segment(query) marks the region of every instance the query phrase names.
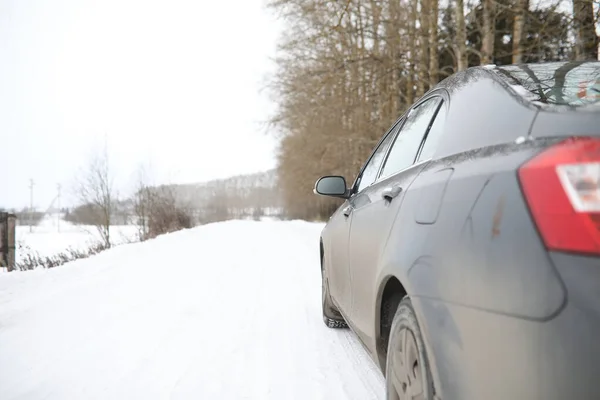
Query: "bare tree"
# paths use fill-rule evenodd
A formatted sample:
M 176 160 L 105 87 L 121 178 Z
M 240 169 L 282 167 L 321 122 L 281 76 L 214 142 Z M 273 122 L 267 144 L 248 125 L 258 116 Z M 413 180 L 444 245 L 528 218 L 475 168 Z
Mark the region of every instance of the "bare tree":
M 596 24 L 594 12 L 594 4 L 593 0 L 573 0 L 573 6 L 574 28 L 576 35 L 576 43 L 575 48 L 576 56 L 576 60 L 580 61 L 587 60 L 598 60 L 598 46 L 599 42 L 595 26 Z
M 525 27 L 525 19 L 529 4 L 528 0 L 515 0 L 515 10 L 513 32 L 513 49 L 512 62 L 515 64 L 522 63 L 523 59 L 524 47 L 523 43 Z
M 494 52 L 495 26 L 495 5 L 494 0 L 482 0 L 483 6 L 483 24 L 481 56 L 481 64 L 484 65 L 489 64 L 493 62 Z
M 145 167 L 140 166 L 137 172 L 135 192 L 133 196 L 133 206 L 138 228 L 138 239 L 142 241 L 153 238 L 159 235 L 183 229 L 190 228 L 194 225 L 192 214 L 189 207 L 185 207 L 179 196 L 177 195 L 176 188 L 172 185 L 162 185 L 156 186 L 151 183 L 149 173 Z
M 420 31 L 419 40 L 420 44 L 419 49 L 420 56 L 418 66 L 417 97 L 421 97 L 427 90 L 427 86 L 429 82 L 429 42 L 430 32 L 429 25 L 430 21 L 429 0 L 420 0 L 420 6 L 419 19 Z
M 413 100 L 414 84 L 413 80 L 414 76 L 414 60 L 416 60 L 416 44 L 415 46 L 416 38 L 416 27 L 415 27 L 417 16 L 417 1 L 409 0 L 409 15 L 407 23 L 408 25 L 408 37 L 409 47 L 408 51 L 411 59 L 408 66 L 406 87 L 407 97 L 407 102 L 412 104 Z
M 464 12 L 464 0 L 456 0 L 456 6 L 455 10 L 456 28 L 455 51 L 457 62 L 457 70 L 461 71 L 465 70 L 468 66 L 467 49 L 466 43 L 467 39 L 465 19 Z
M 96 228 L 104 245 L 108 248 L 111 246 L 110 235 L 111 218 L 113 210 L 113 204 L 116 198 L 113 185 L 113 179 L 109 164 L 108 152 L 106 146 L 102 151 L 92 156 L 87 167 L 77 181 L 76 192 L 79 198 L 80 203 L 88 207 L 89 211 L 92 215 L 93 224 Z
M 174 188 L 169 185 L 163 185 L 158 187 L 147 188 L 148 196 L 148 223 L 147 238 L 153 238 L 159 235 L 190 228 L 195 224 L 188 207 L 183 207 L 178 200 Z
M 429 0 L 430 11 L 429 18 L 429 25 L 430 29 L 429 36 L 429 61 L 430 59 L 429 67 L 430 87 L 431 87 L 438 83 L 439 62 L 438 45 L 438 24 L 439 2 L 438 0 Z
M 150 209 L 151 195 L 149 187 L 147 171 L 143 166 L 139 166 L 137 173 L 137 177 L 134 196 L 133 197 L 133 205 L 136 218 L 135 222 L 138 228 L 138 238 L 141 242 L 147 239 L 149 234 L 149 213 Z

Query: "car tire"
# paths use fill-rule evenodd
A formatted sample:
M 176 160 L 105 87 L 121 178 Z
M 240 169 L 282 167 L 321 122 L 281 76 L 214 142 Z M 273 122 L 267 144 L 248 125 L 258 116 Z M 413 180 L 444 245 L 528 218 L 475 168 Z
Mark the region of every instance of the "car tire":
M 405 297 L 400 303 L 396 311 L 391 327 L 388 345 L 386 364 L 386 400 L 434 400 L 434 386 L 424 343 L 412 304 L 409 298 Z
M 334 304 L 332 300 L 329 292 L 329 288 L 328 279 L 324 264 L 321 269 L 322 281 L 322 314 L 323 320 L 326 326 L 330 328 L 335 329 L 347 328 L 348 326 L 341 314 L 337 308 Z

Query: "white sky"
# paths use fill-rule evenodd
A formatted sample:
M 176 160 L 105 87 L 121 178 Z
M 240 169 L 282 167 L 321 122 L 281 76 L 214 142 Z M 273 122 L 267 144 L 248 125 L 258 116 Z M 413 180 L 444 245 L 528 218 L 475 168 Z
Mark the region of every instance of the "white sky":
M 266 95 L 259 92 L 272 65 L 278 29 L 273 17 L 264 9 L 264 0 L 209 1 L 181 0 L 0 0 L 0 187 L 0 206 L 21 208 L 29 203 L 29 178 L 37 182 L 34 190 L 35 206 L 46 209 L 55 196 L 57 183 L 61 183 L 67 192 L 86 159 L 107 140 L 111 163 L 120 192 L 127 193 L 131 188 L 136 169 L 142 163 L 151 163 L 157 182 L 195 182 L 273 168 L 275 142 L 260 123 L 266 119 L 272 106 Z

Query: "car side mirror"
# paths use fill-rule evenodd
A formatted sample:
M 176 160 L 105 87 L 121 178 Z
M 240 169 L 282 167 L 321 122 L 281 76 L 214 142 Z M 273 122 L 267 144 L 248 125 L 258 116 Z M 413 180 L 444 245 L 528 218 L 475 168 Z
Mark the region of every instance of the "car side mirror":
M 324 176 L 319 179 L 315 184 L 314 193 L 325 196 L 336 197 L 345 199 L 349 197 L 349 191 L 347 188 L 345 178 L 341 176 Z

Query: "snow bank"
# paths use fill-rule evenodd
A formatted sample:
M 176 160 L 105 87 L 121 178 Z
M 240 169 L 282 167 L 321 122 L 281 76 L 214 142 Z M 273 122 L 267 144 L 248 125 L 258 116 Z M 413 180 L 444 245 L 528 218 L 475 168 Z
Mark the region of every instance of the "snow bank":
M 58 226 L 56 218 L 47 218 L 41 221 L 39 225 L 32 228 L 32 232 L 29 231 L 29 226 L 25 225 L 20 225 L 16 227 L 16 240 L 17 244 L 16 259 L 18 264 L 28 253 L 40 255 L 42 257 L 53 256 L 70 248 L 79 250 L 83 250 L 100 241 L 100 237 L 95 226 L 76 225 L 61 220 Z M 111 242 L 115 245 L 136 241 L 137 227 L 132 225 L 126 226 L 115 226 L 111 227 Z
M 2 400 L 129 399 L 383 399 L 383 378 L 350 330 L 328 330 L 321 321 L 318 237 L 322 225 L 303 222 L 266 222 L 230 221 L 177 232 L 145 242 L 118 246 L 91 258 L 76 261 L 56 269 L 0 274 L 0 396 Z

